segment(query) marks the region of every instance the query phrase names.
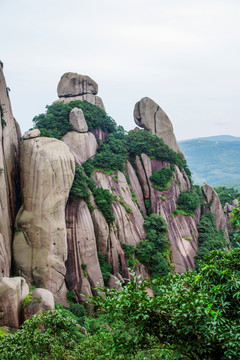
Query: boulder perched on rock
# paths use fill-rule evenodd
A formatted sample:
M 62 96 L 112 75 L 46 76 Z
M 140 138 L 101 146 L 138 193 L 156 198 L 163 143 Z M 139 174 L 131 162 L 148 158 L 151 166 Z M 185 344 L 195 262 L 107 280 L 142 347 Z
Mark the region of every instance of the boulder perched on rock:
M 76 107 L 72 109 L 70 113 L 69 120 L 72 125 L 74 131 L 81 133 L 84 133 L 88 131 L 88 126 L 86 122 L 84 114 L 82 110 L 82 109 Z
M 46 311 L 55 309 L 55 306 L 53 294 L 49 291 L 45 289 L 41 288 L 36 288 L 29 297 L 29 301 L 25 301 L 27 302 L 23 304 L 23 321 L 27 320 L 29 318 L 35 314 L 40 311 Z
M 0 326 L 7 326 L 11 328 L 19 328 L 21 321 L 21 315 L 22 305 L 23 299 L 27 296 L 29 292 L 29 288 L 24 278 L 20 277 L 10 278 L 4 276 L 0 283 Z
M 158 104 L 157 104 L 151 99 L 147 97 L 143 97 L 140 101 L 136 103 L 134 110 L 134 119 L 136 124 L 163 139 L 166 144 L 175 151 L 183 156 L 183 154 L 177 142 L 173 131 L 173 127 L 171 122 L 166 113 L 162 110 Z
M 23 141 L 24 140 L 35 138 L 41 136 L 41 133 L 39 129 L 35 129 L 28 131 L 24 133 L 23 137 Z
M 59 98 L 64 97 L 68 97 L 87 94 L 92 94 L 96 95 L 98 92 L 98 86 L 96 82 L 88 76 L 70 72 L 63 74 L 58 85 L 57 90 Z

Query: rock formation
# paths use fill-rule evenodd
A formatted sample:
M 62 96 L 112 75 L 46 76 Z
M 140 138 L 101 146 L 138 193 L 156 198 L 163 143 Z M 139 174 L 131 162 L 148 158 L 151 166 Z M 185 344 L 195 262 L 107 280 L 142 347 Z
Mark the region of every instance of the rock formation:
M 0 280 L 2 274 L 5 276 L 9 276 L 11 267 L 11 253 L 12 231 L 15 217 L 18 205 L 19 181 L 18 171 L 19 155 L 19 140 L 21 135 L 19 127 L 13 116 L 9 95 L 9 90 L 7 87 L 1 65 L 0 68 L 0 145 L 0 192 L 1 196 L 0 207 Z
M 75 201 L 69 195 L 75 175 L 75 165 L 80 165 L 101 151 L 98 147 L 98 139 L 105 141 L 110 131 L 97 126 L 90 133 L 83 111 L 75 106 L 69 114 L 69 121 L 74 129 L 63 136 L 62 141 L 41 136 L 40 130 L 36 129 L 26 132 L 19 145 L 19 130 L 13 117 L 4 78 L 0 68 L 0 91 L 1 117 L 0 134 L 2 141 L 0 148 L 0 187 L 1 191 L 0 216 L 0 324 L 18 328 L 22 315 L 24 320 L 39 310 L 54 308 L 53 299 L 66 305 L 66 289 L 74 292 L 78 301 L 85 304 L 87 295 L 97 294 L 96 287 L 109 280 L 109 287 L 120 286 L 130 277 L 127 250 L 136 248 L 140 242 L 146 238 L 144 226 L 144 217 L 154 213 L 166 220 L 171 251 L 171 262 L 178 273 L 194 268 L 194 257 L 198 248 L 198 233 L 197 226 L 201 216 L 208 211 L 212 211 L 217 227 L 223 230 L 228 240 L 226 219 L 216 192 L 210 186 L 203 184 L 202 191 L 204 200 L 192 216 L 176 211 L 180 194 L 186 191 L 193 191 L 192 185 L 187 175 L 188 169 L 179 163 L 138 152 L 128 156 L 124 171 L 93 168 L 91 177 L 87 177 L 82 166 L 82 177 L 80 181 L 78 197 Z M 144 98 L 135 105 L 134 118 L 138 125 L 163 139 L 166 144 L 177 153 L 183 155 L 174 136 L 172 123 L 162 109 L 152 99 Z M 97 95 L 98 86 L 91 78 L 74 73 L 65 73 L 58 84 L 59 102 L 69 103 L 74 100 L 85 100 L 104 109 L 102 101 Z M 172 170 L 172 177 L 166 187 L 160 191 L 150 179 L 153 174 L 167 168 Z M 135 272 L 145 278 L 150 276 L 150 270 L 137 260 L 135 252 L 132 256 Z M 106 205 L 113 218 L 110 222 L 99 202 L 95 193 L 106 193 L 106 189 L 111 207 L 103 197 L 99 200 Z M 28 295 L 29 299 L 22 308 L 23 299 L 28 294 L 28 284 L 39 287 Z M 19 182 L 22 196 L 20 207 L 16 197 Z M 7 278 L 11 274 L 15 274 L 16 278 Z M 119 135 L 118 129 L 114 129 L 115 134 Z M 110 270 L 106 274 L 106 265 Z M 154 295 L 149 288 L 149 295 Z M 14 227 L 14 238 L 12 233 Z
M 175 151 L 180 154 L 183 155 L 182 151 L 177 143 L 173 130 L 172 124 L 170 120 L 166 114 L 151 98 L 145 97 L 140 100 L 140 101 L 136 103 L 134 110 L 134 119 L 137 125 L 149 131 L 154 134 L 163 139 L 166 144 Z
M 65 262 L 67 258 L 67 249 L 65 215 L 65 207 L 74 176 L 74 159 L 67 146 L 61 141 L 55 139 L 40 137 L 23 140 L 21 147 L 20 170 L 23 203 L 17 215 L 15 223 L 15 232 L 13 246 L 13 253 L 16 273 L 24 277 L 28 282 L 52 291 L 58 301 L 64 301 L 66 293 L 65 278 Z
M 60 99 L 56 102 L 70 103 L 69 102 L 77 100 L 86 100 L 92 104 L 96 105 L 105 110 L 103 103 L 101 98 L 95 95 L 98 93 L 98 86 L 96 82 L 89 77 L 85 75 L 81 75 L 76 73 L 69 72 L 64 74 L 61 78 L 57 88 L 58 95 Z

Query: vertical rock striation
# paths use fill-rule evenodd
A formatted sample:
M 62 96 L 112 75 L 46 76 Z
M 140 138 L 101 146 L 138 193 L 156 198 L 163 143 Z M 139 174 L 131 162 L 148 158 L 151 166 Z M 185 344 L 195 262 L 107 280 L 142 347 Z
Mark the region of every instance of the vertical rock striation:
M 1 196 L 0 207 L 0 279 L 2 275 L 9 277 L 11 265 L 12 230 L 17 209 L 17 201 L 19 190 L 18 186 L 19 180 L 18 172 L 19 164 L 19 140 L 21 135 L 20 132 L 19 127 L 13 116 L 9 95 L 9 90 L 7 87 L 1 65 L 0 68 L 0 192 Z
M 56 300 L 63 302 L 66 295 L 65 277 L 66 271 L 65 266 L 65 262 L 67 258 L 67 246 L 65 216 L 65 207 L 74 176 L 75 169 L 73 156 L 63 142 L 55 139 L 40 137 L 24 140 L 21 145 L 20 167 L 21 183 L 21 187 L 23 199 L 23 203 L 17 215 L 15 225 L 16 228 L 14 237 L 13 250 L 15 273 L 24 277 L 28 282 L 47 289 L 51 291 L 54 295 Z

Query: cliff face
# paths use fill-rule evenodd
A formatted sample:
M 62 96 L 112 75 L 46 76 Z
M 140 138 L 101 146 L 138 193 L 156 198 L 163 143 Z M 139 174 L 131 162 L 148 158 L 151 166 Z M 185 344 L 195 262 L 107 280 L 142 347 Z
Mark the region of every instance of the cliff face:
M 17 198 L 19 190 L 18 184 L 19 182 L 18 170 L 19 158 L 19 140 L 21 135 L 20 132 L 19 127 L 13 116 L 10 102 L 9 93 L 3 73 L 2 67 L 0 65 L 0 145 L 0 192 L 1 196 L 0 207 L 0 280 L 2 275 L 9 276 L 11 267 L 11 253 L 12 231 L 18 203 Z
M 146 278 L 151 274 L 148 267 L 139 262 L 134 252 L 139 243 L 146 238 L 144 222 L 148 214 L 157 214 L 166 220 L 171 253 L 171 261 L 176 271 L 181 272 L 194 268 L 194 256 L 198 248 L 198 234 L 197 225 L 202 214 L 200 205 L 191 214 L 178 210 L 179 197 L 183 193 L 194 192 L 189 177 L 184 168 L 184 158 L 176 140 L 171 122 L 161 108 L 150 99 L 145 98 L 136 104 L 134 114 L 136 123 L 161 139 L 170 147 L 163 150 L 171 155 L 176 163 L 143 152 L 128 156 L 124 169 L 111 171 L 95 168 L 89 179 L 82 168 L 80 182 L 85 185 L 78 189 L 80 196 L 72 201 L 69 197 L 75 173 L 75 165 L 80 165 L 100 154 L 99 149 L 108 138 L 109 131 L 96 125 L 90 132 L 86 121 L 84 111 L 75 106 L 69 113 L 69 121 L 74 127 L 62 137 L 62 141 L 41 136 L 40 131 L 36 129 L 25 134 L 20 146 L 16 123 L 13 117 L 4 79 L 1 77 L 1 104 L 5 104 L 3 115 L 8 126 L 0 126 L 0 135 L 3 143 L 0 149 L 0 166 L 4 171 L 0 173 L 1 200 L 0 207 L 0 262 L 2 274 L 8 277 L 12 268 L 15 275 L 23 277 L 29 283 L 49 290 L 54 294 L 55 300 L 66 304 L 66 294 L 67 288 L 75 293 L 79 302 L 86 302 L 85 295 L 95 294 L 97 285 L 108 282 L 110 287 L 116 286 L 116 280 L 124 281 L 130 277 L 128 266 L 130 257 L 134 265 L 134 271 Z M 103 101 L 97 96 L 98 86 L 91 78 L 73 73 L 68 73 L 63 75 L 58 86 L 58 94 L 60 98 L 55 104 L 68 104 L 77 100 L 85 100 L 104 109 Z M 217 227 L 227 234 L 225 217 L 220 205 L 217 195 L 211 187 L 204 185 L 202 189 L 204 208 L 213 212 Z M 161 188 L 153 184 L 152 175 L 171 170 L 172 174 L 166 186 Z M 22 205 L 16 216 L 16 185 L 19 181 L 21 185 Z M 99 189 L 107 194 L 109 203 L 99 195 Z M 20 152 L 20 178 L 18 174 L 18 164 Z M 113 146 L 119 147 L 117 136 Z M 11 230 L 14 223 L 15 230 L 13 239 Z M 14 264 L 11 268 L 11 256 L 13 256 Z M 117 149 L 113 156 L 118 157 Z

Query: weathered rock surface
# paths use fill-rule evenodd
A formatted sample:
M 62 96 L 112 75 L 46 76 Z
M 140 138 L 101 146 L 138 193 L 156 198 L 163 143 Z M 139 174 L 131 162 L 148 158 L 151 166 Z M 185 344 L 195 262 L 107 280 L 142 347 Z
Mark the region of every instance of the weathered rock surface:
M 63 74 L 61 78 L 57 88 L 58 96 L 61 97 L 68 97 L 87 94 L 92 94 L 96 95 L 98 92 L 98 86 L 96 82 L 88 76 L 70 72 Z
M 0 283 L 0 326 L 7 326 L 11 328 L 19 328 L 21 321 L 21 317 L 22 303 L 25 296 L 29 293 L 29 289 L 27 284 L 24 278 L 20 277 L 11 278 L 3 277 Z
M 90 212 L 84 200 L 81 200 L 67 205 L 66 210 L 67 231 L 68 247 L 68 258 L 66 264 L 67 270 L 66 279 L 69 290 L 74 291 L 80 300 L 83 300 L 79 294 L 92 295 L 92 289 L 96 288 L 98 283 L 103 286 L 103 280 L 97 254 L 97 249 L 94 228 Z
M 130 181 L 131 188 L 135 195 L 139 205 L 140 210 L 142 210 L 146 215 L 146 210 L 144 202 L 144 198 L 143 194 L 139 181 L 135 172 L 132 166 L 128 160 L 126 163 L 126 173 Z
M 117 176 L 117 181 L 113 181 L 113 175 L 108 175 L 100 171 L 96 171 L 93 176 L 99 187 L 110 190 L 115 197 L 124 202 L 129 211 L 121 204 L 116 201 L 113 202 L 112 207 L 113 213 L 115 217 L 114 226 L 115 224 L 114 231 L 116 236 L 120 243 L 125 243 L 129 245 L 136 245 L 139 241 L 145 237 L 145 232 L 143 228 L 143 224 L 144 220 L 142 215 L 136 203 L 133 202 L 132 195 L 125 177 L 123 173 L 119 171 L 115 172 L 115 176 Z
M 27 320 L 29 318 L 35 314 L 40 311 L 46 311 L 55 309 L 55 306 L 53 294 L 49 291 L 45 289 L 41 288 L 37 288 L 33 290 L 30 301 L 23 307 L 23 321 Z
M 167 190 L 162 191 L 156 190 L 149 179 L 153 172 L 160 170 L 164 167 L 169 167 L 169 163 L 151 159 L 147 155 L 142 153 L 141 157 L 137 157 L 135 161 L 137 172 L 146 199 L 150 199 L 151 212 L 156 213 L 164 218 L 168 225 L 168 236 L 171 247 L 171 258 L 177 272 L 184 272 L 185 270 L 194 268 L 194 256 L 197 250 L 197 238 L 198 236 L 197 225 L 200 215 L 200 208 L 196 214 L 196 220 L 189 216 L 178 215 L 177 217 L 172 217 L 172 212 L 177 208 L 177 201 L 180 194 L 180 190 L 183 191 L 190 189 L 191 185 L 187 176 L 184 170 L 180 171 L 176 165 L 173 181 Z
M 72 125 L 74 131 L 81 133 L 84 133 L 88 131 L 88 126 L 86 122 L 85 117 L 82 110 L 83 109 L 77 108 L 76 107 L 72 109 L 70 113 L 69 120 Z
M 39 129 L 34 129 L 29 131 L 28 131 L 24 133 L 23 138 L 23 140 L 31 139 L 33 138 L 40 137 L 41 135 L 41 133 Z
M 223 209 L 226 219 L 227 224 L 227 228 L 230 230 L 231 228 L 232 230 L 231 223 L 228 222 L 230 221 L 232 217 L 231 214 L 230 214 L 233 209 L 238 207 L 238 201 L 239 200 L 235 199 L 234 198 L 233 203 L 231 206 L 229 203 L 226 203 Z
M 227 240 L 229 240 L 226 217 L 225 216 L 220 201 L 216 192 L 211 186 L 207 184 L 203 184 L 202 187 L 203 194 L 205 199 L 205 203 L 209 205 L 211 213 L 212 212 L 213 213 L 216 225 L 219 230 L 223 230 L 224 233 Z
M 67 104 L 73 101 L 79 100 L 82 101 L 87 101 L 92 104 L 97 106 L 104 110 L 105 110 L 105 108 L 102 100 L 99 96 L 91 94 L 84 94 L 86 95 L 82 95 L 67 97 L 63 97 L 53 102 L 55 103 L 53 104 L 63 102 L 61 103 Z
M 98 146 L 97 141 L 95 137 L 91 132 L 83 133 L 79 133 L 75 131 L 72 131 L 64 135 L 62 139 L 64 143 L 68 146 L 70 151 L 74 156 L 76 164 L 79 165 L 81 164 L 96 154 L 97 148 Z
M 1 66 L 0 67 L 0 195 L 0 252 L 0 273 L 6 276 L 10 276 L 11 258 L 12 229 L 18 205 L 17 196 L 18 198 L 19 188 L 18 184 L 19 182 L 19 140 L 21 135 L 19 131 L 19 127 L 13 116 L 8 90 Z
M 65 262 L 67 258 L 67 248 L 65 214 L 65 207 L 74 176 L 75 170 L 74 159 L 68 148 L 63 142 L 50 138 L 40 137 L 34 139 L 24 140 L 21 145 L 20 169 L 21 177 L 21 187 L 23 199 L 23 204 L 17 215 L 15 223 L 15 232 L 13 246 L 13 254 L 16 274 L 22 275 L 28 282 L 47 289 L 53 293 L 57 301 L 64 302 L 66 294 L 65 277 Z
M 145 97 L 140 100 L 140 101 L 136 103 L 134 110 L 134 119 L 136 124 L 163 139 L 166 144 L 175 151 L 180 154 L 183 155 L 182 151 L 177 143 L 173 130 L 172 124 L 170 120 L 166 114 L 151 98 Z

